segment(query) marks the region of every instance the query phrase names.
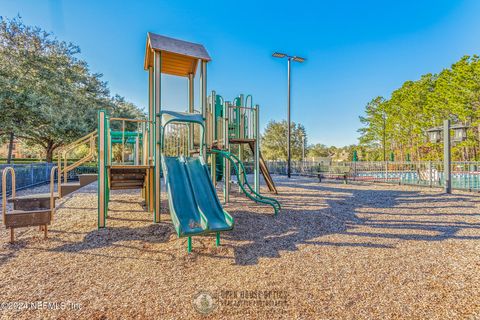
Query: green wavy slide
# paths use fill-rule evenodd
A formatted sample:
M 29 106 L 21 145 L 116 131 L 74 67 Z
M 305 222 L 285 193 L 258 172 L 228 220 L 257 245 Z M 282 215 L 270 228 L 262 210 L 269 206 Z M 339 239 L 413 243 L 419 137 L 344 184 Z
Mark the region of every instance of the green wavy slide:
M 220 154 L 230 161 L 235 171 L 239 185 L 244 194 L 250 199 L 258 203 L 261 203 L 269 205 L 274 209 L 274 215 L 277 215 L 281 208 L 279 201 L 273 198 L 264 196 L 256 192 L 255 191 L 248 182 L 245 168 L 243 164 L 238 157 L 233 154 L 229 152 L 215 149 L 212 149 L 211 152 L 216 154 Z M 243 179 L 240 179 L 240 175 L 243 175 Z M 239 181 L 243 180 L 243 184 Z M 240 173 L 240 168 L 241 170 L 241 174 Z

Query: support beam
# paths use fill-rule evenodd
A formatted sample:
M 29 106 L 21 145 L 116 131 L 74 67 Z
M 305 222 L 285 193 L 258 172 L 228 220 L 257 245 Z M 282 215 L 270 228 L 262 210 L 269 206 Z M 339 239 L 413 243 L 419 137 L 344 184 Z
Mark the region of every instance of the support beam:
M 157 115 L 160 113 L 161 109 L 161 52 L 155 51 L 154 54 L 154 106 L 155 110 L 153 115 L 155 132 L 154 136 L 155 138 L 153 142 L 155 147 L 154 156 L 155 173 L 154 174 L 154 222 L 156 223 L 160 222 L 161 206 L 161 181 L 160 177 L 161 171 L 161 157 L 160 144 L 157 142 L 160 142 L 160 135 L 161 131 L 160 124 L 160 119 Z
M 107 210 L 106 206 L 107 198 L 106 191 L 107 175 L 105 158 L 106 160 L 106 155 L 105 148 L 106 150 L 105 121 L 106 113 L 103 109 L 98 112 L 98 174 L 98 228 L 104 228 L 106 219 Z
M 189 101 L 188 113 L 194 113 L 194 76 L 191 72 L 188 76 L 188 89 L 189 95 L 188 94 Z M 189 132 L 188 143 L 188 151 L 190 152 L 194 147 L 194 128 L 193 124 L 189 124 L 189 128 L 190 128 Z
M 201 62 L 200 83 L 200 97 L 202 117 L 205 119 L 206 118 L 207 104 L 207 61 L 200 60 L 200 64 Z M 204 145 L 203 155 L 205 162 L 207 161 L 206 154 L 206 146 Z
M 224 183 L 224 203 L 228 203 L 229 201 L 230 183 L 230 161 L 225 157 L 223 157 L 224 161 L 223 171 Z M 228 117 L 228 113 L 229 103 L 225 101 L 224 108 L 224 146 L 225 150 L 230 151 L 228 133 L 229 121 Z
M 217 140 L 217 145 L 218 147 L 218 142 L 216 129 L 217 125 L 216 121 L 217 117 L 216 108 L 216 95 L 215 91 L 212 91 L 210 98 L 210 105 L 211 119 L 210 130 L 213 130 L 212 131 L 211 135 L 212 139 L 211 143 L 213 144 L 213 141 Z M 216 160 L 217 160 L 216 154 L 212 154 L 210 155 L 211 159 L 211 178 L 214 185 L 215 187 L 217 181 L 216 168 L 217 164 Z M 212 144 L 208 147 L 212 148 Z
M 155 139 L 154 130 L 155 113 L 154 102 L 154 72 L 153 67 L 149 67 L 149 117 L 148 132 L 149 136 L 148 143 L 148 155 L 147 160 L 149 165 L 152 166 L 154 165 L 154 149 L 155 147 L 154 143 Z M 149 169 L 147 178 L 148 180 L 148 190 L 147 188 L 148 196 L 148 203 L 149 211 L 153 213 L 155 209 L 154 206 L 154 170 Z

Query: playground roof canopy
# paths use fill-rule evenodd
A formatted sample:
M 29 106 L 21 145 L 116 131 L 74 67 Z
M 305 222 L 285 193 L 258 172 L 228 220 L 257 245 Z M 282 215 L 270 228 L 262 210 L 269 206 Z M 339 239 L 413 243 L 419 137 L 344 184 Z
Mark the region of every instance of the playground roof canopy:
M 144 67 L 145 71 L 154 64 L 154 51 L 158 51 L 161 52 L 161 72 L 167 74 L 179 76 L 187 76 L 191 74 L 195 75 L 197 65 L 199 60 L 210 61 L 211 59 L 203 45 L 167 37 L 149 32 L 147 35 L 147 40 Z

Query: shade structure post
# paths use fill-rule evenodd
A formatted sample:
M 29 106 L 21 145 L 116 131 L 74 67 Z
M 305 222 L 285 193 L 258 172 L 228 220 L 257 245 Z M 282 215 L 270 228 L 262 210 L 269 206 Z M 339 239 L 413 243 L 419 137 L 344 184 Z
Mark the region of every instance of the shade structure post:
M 203 60 L 200 60 L 201 65 L 200 72 L 200 100 L 202 116 L 205 120 L 206 116 L 207 106 L 207 61 Z M 207 160 L 206 155 L 206 145 L 203 146 L 204 150 L 202 150 L 203 156 L 205 161 Z
M 189 100 L 188 111 L 190 113 L 194 113 L 194 76 L 191 72 L 188 76 L 188 102 Z M 188 148 L 189 152 L 194 149 L 194 128 L 193 124 L 189 124 L 188 144 Z
M 98 228 L 104 228 L 106 224 L 106 218 L 108 202 L 107 197 L 107 186 L 108 182 L 107 178 L 106 161 L 107 154 L 106 149 L 106 133 L 105 135 L 106 127 L 106 112 L 103 110 L 98 110 L 98 127 L 97 131 L 98 137 L 98 200 Z
M 154 187 L 154 170 L 152 170 L 154 163 L 154 153 L 155 143 L 154 126 L 155 115 L 154 98 L 154 70 L 153 66 L 148 68 L 149 76 L 149 112 L 148 135 L 149 136 L 148 143 L 148 155 L 147 159 L 149 167 L 147 171 L 147 183 L 148 203 L 149 211 L 153 213 L 155 209 L 154 206 L 154 195 L 153 191 Z
M 161 154 L 159 140 L 160 142 L 160 135 L 161 131 L 160 126 L 160 120 L 158 116 L 161 111 L 161 69 L 162 61 L 161 52 L 155 51 L 154 54 L 154 112 L 153 116 L 154 126 L 154 149 L 155 147 L 154 156 L 154 172 L 154 191 L 153 189 L 154 197 L 154 222 L 156 223 L 160 222 L 161 206 L 161 181 L 160 177 L 161 173 Z
M 214 141 L 217 140 L 217 147 L 218 145 L 218 141 L 216 132 L 216 128 L 217 124 L 216 121 L 217 117 L 216 110 L 216 95 L 215 91 L 212 91 L 210 98 L 210 109 L 211 117 L 209 130 L 213 131 L 212 132 L 211 134 L 212 138 L 211 144 L 213 144 L 208 147 L 213 148 Z M 211 178 L 214 185 L 216 185 L 217 178 L 216 173 L 216 169 L 217 163 L 216 154 L 211 154 Z

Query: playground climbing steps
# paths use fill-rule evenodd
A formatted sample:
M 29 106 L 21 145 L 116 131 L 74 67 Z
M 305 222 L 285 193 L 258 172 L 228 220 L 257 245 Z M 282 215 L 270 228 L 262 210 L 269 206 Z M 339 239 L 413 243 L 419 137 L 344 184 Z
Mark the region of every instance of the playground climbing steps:
M 30 194 L 21 196 L 11 197 L 6 200 L 10 203 L 13 203 L 14 210 L 27 210 L 46 209 L 50 208 L 50 193 L 38 193 L 36 194 Z M 67 195 L 97 180 L 97 174 L 83 174 L 78 176 L 79 178 L 79 182 L 74 182 L 62 183 L 62 197 Z M 61 197 L 56 191 L 53 196 L 55 200 Z
M 50 192 L 48 195 L 48 202 L 46 196 L 47 195 L 35 195 L 28 197 L 20 197 L 19 201 L 16 200 L 16 183 L 15 172 L 12 167 L 6 167 L 2 173 L 2 219 L 3 223 L 7 229 L 10 229 L 10 242 L 14 242 L 15 237 L 14 230 L 21 227 L 40 226 L 40 230 L 44 232 L 44 237 L 47 238 L 48 226 L 52 221 L 55 209 L 55 200 L 57 196 L 54 192 L 54 188 L 55 172 L 58 167 L 52 167 L 50 175 Z M 7 210 L 7 177 L 10 172 L 11 178 L 11 196 L 10 200 L 13 204 L 13 210 Z
M 97 181 L 98 175 L 96 174 L 81 174 L 79 175 L 78 176 L 79 180 L 74 182 L 66 182 L 61 183 L 61 197 L 63 197 L 87 185 L 96 181 Z
M 48 226 L 52 221 L 55 210 L 56 200 L 73 192 L 97 180 L 97 174 L 83 174 L 77 175 L 79 181 L 68 181 L 67 178 L 69 172 L 83 164 L 94 159 L 96 154 L 95 147 L 96 131 L 93 132 L 62 148 L 58 152 L 58 166 L 52 168 L 50 176 L 50 193 L 39 193 L 20 196 L 16 196 L 15 189 L 15 172 L 13 168 L 9 167 L 5 168 L 2 175 L 2 192 L 3 196 L 2 201 L 2 210 L 3 222 L 6 228 L 10 230 L 10 241 L 14 243 L 14 229 L 22 227 L 39 226 L 44 233 L 45 238 L 47 238 Z M 69 164 L 67 157 L 68 153 L 85 144 L 89 144 L 89 149 L 87 153 L 84 157 Z M 7 200 L 6 187 L 6 180 L 9 172 L 12 177 L 12 190 L 11 195 Z M 54 192 L 55 184 L 55 172 L 57 178 L 58 192 Z M 12 210 L 7 211 L 7 202 L 12 204 Z

